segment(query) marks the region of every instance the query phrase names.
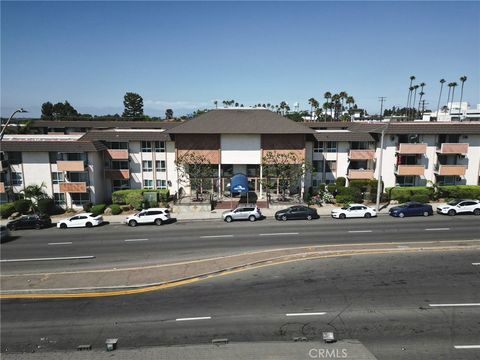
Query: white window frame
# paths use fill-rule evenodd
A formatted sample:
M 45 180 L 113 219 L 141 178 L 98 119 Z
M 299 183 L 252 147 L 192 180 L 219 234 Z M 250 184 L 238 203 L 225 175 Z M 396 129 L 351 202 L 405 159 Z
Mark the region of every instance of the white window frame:
M 152 152 L 152 142 L 150 141 L 141 141 L 141 152 Z M 144 146 L 145 145 L 147 146 Z
M 64 172 L 58 171 L 56 172 L 52 172 L 52 184 L 58 184 L 64 182 L 65 182 L 65 176 Z
M 166 146 L 165 141 L 156 141 L 154 142 L 155 152 L 159 152 L 161 153 L 165 152 L 165 150 Z
M 315 140 L 313 146 L 313 151 L 316 153 L 320 153 L 324 152 L 324 143 L 323 141 L 319 141 Z
M 156 188 L 159 189 L 167 189 L 167 184 L 166 180 L 161 179 L 157 179 L 156 182 Z M 163 183 L 164 185 L 161 184 Z
M 11 178 L 12 186 L 21 186 L 23 183 L 23 173 L 21 172 L 12 172 L 11 174 Z
M 142 171 L 145 172 L 152 172 L 153 170 L 152 160 L 143 160 L 142 163 Z
M 166 161 L 164 160 L 156 160 L 155 164 L 156 170 L 156 172 L 165 172 L 166 170 Z
M 153 180 L 151 179 L 144 179 L 143 182 L 143 189 L 153 189 Z M 147 185 L 148 184 L 150 185 Z

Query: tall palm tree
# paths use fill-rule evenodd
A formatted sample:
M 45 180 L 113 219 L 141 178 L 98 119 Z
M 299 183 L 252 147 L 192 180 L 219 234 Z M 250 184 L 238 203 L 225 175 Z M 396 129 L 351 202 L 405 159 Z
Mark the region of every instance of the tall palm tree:
M 461 77 L 460 78 L 461 84 L 461 88 L 460 105 L 460 109 L 461 111 L 463 96 L 464 83 L 467 79 L 467 76 L 463 76 Z M 460 114 L 459 119 L 461 119 L 461 115 Z
M 452 86 L 453 83 L 451 81 L 449 84 L 448 82 L 448 87 L 449 89 L 447 99 L 447 105 L 446 103 L 447 107 L 451 108 L 449 106 L 451 92 Z
M 347 92 L 343 91 L 339 93 L 340 98 L 342 105 L 342 112 L 344 107 L 344 102 L 348 97 L 348 96 Z
M 332 96 L 332 100 L 334 112 L 334 119 L 337 120 L 338 116 L 338 112 L 340 104 L 340 100 L 341 98 L 339 94 L 335 94 Z
M 215 106 L 216 110 L 218 107 L 218 101 L 217 100 L 213 100 L 215 101 L 213 102 Z
M 419 87 L 419 85 L 415 85 L 413 86 L 414 90 L 414 96 L 412 106 L 413 104 L 412 115 L 412 119 L 414 119 L 416 117 L 415 112 L 415 106 L 417 90 Z
M 422 90 L 419 94 L 420 96 L 418 106 L 418 111 L 420 114 L 420 109 L 422 101 L 423 94 L 424 96 L 425 94 Z
M 313 115 L 315 106 L 313 105 L 317 102 L 316 101 L 313 97 L 309 99 L 308 102 L 309 103 L 311 107 L 311 112 L 310 110 L 312 121 L 313 119 Z
M 346 100 L 346 103 L 349 107 L 349 111 L 355 102 L 354 98 L 352 96 L 348 96 Z
M 443 86 L 446 81 L 446 80 L 442 78 L 440 81 L 441 85 L 440 93 L 439 95 L 437 107 L 437 122 L 438 120 L 438 115 L 441 99 L 442 94 Z
M 457 86 L 459 85 L 455 82 L 450 83 L 452 84 L 452 97 L 451 101 L 452 105 L 451 108 L 453 107 L 454 95 L 456 85 Z M 450 113 L 451 115 L 451 110 Z
M 410 75 L 410 80 L 409 91 L 407 99 L 407 110 L 410 106 L 411 96 L 413 88 L 412 85 L 413 80 L 417 79 L 416 78 L 416 77 L 412 75 L 411 77 Z

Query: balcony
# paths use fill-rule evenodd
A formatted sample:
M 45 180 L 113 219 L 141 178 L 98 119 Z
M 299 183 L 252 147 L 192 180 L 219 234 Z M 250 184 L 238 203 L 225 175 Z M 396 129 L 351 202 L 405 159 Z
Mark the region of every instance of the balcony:
M 423 143 L 401 143 L 397 145 L 397 153 L 400 154 L 425 154 L 427 149 L 427 144 Z
M 106 169 L 105 172 L 106 177 L 113 180 L 128 180 L 129 178 L 129 169 Z
M 57 161 L 57 167 L 58 171 L 84 171 L 85 169 L 85 162 L 81 160 L 79 161 Z
M 363 150 L 358 149 L 356 150 L 350 150 L 349 155 L 349 159 L 352 160 L 371 160 L 375 158 L 375 150 L 361 149 Z
M 60 192 L 75 193 L 83 193 L 87 192 L 87 187 L 85 182 L 61 182 L 63 183 L 59 183 L 59 188 Z
M 395 174 L 401 176 L 424 176 L 425 169 L 424 165 L 397 165 L 395 170 Z
M 439 165 L 437 164 L 435 168 L 435 174 L 442 176 L 464 176 L 466 171 L 467 166 L 465 165 Z
M 107 149 L 106 152 L 108 157 L 113 160 L 128 160 L 129 158 L 129 153 L 128 149 Z
M 465 155 L 468 153 L 469 145 L 468 143 L 443 143 L 438 147 L 437 148 L 437 153 L 442 154 L 460 154 Z
M 4 182 L 0 182 L 0 193 L 5 193 L 5 186 Z
M 352 180 L 355 179 L 373 179 L 374 177 L 374 171 L 369 169 L 364 170 L 358 169 L 350 169 L 348 173 L 348 178 Z

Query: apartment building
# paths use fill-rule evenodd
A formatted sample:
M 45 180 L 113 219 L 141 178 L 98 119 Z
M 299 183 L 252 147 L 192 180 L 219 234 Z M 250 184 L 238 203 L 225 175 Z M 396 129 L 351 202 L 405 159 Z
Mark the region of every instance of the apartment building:
M 110 201 L 112 191 L 123 189 L 169 189 L 171 193 L 190 192 L 189 186 L 179 174 L 175 160 L 188 152 L 205 156 L 214 169 L 215 174 L 211 179 L 209 190 L 221 194 L 227 190 L 231 176 L 238 173 L 247 175 L 251 189 L 261 198 L 265 197 L 263 186 L 263 160 L 266 153 L 295 153 L 298 160 L 312 162 L 314 171 L 306 175 L 299 185 L 299 193 L 344 176 L 349 181 L 357 179 L 377 179 L 379 174 L 379 157 L 383 153 L 382 176 L 385 187 L 400 186 L 429 186 L 434 183 L 478 185 L 480 172 L 480 122 L 402 122 L 398 123 L 358 122 L 319 122 L 297 123 L 265 109 L 222 109 L 210 111 L 186 122 L 139 121 L 35 121 L 33 127 L 40 134 L 24 135 L 6 135 L 0 145 L 3 157 L 0 184 L 0 199 L 3 203 L 30 184 L 45 184 L 47 193 L 58 203 L 70 207 L 77 207 L 88 201 L 95 203 Z M 380 149 L 381 131 L 384 130 L 384 147 Z

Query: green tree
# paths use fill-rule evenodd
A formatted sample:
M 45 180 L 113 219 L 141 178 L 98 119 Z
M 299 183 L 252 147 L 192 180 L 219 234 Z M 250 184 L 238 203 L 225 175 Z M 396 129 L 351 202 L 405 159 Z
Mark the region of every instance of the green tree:
M 165 116 L 167 120 L 172 119 L 173 119 L 173 110 L 171 109 L 166 109 L 165 114 Z
M 444 82 L 445 84 L 446 80 L 442 78 L 440 81 L 441 86 L 438 100 L 437 109 L 437 121 L 438 119 L 438 113 L 440 109 L 440 105 L 442 93 Z
M 461 84 L 461 88 L 460 105 L 460 111 L 459 120 L 461 120 L 461 106 L 462 106 L 461 104 L 463 99 L 463 95 L 464 83 L 467 79 L 467 76 L 464 76 L 460 77 Z
M 37 184 L 30 185 L 24 188 L 21 192 L 23 194 L 24 198 L 30 200 L 34 205 L 38 203 L 38 200 L 48 198 L 48 196 L 44 189 L 46 188 L 45 182 L 44 184 L 43 182 L 39 185 L 35 185 Z
M 44 119 L 53 119 L 53 105 L 51 102 L 47 101 L 48 102 L 43 103 L 41 109 L 41 118 Z
M 127 92 L 124 97 L 124 102 L 123 100 L 124 108 L 123 117 L 143 117 L 143 98 L 139 95 L 136 93 L 131 92 Z
M 188 152 L 179 156 L 175 162 L 179 179 L 182 183 L 190 185 L 191 190 L 195 191 L 196 198 L 197 202 L 200 199 L 199 196 L 203 191 L 204 184 L 207 182 L 211 182 L 212 178 L 215 177 L 216 172 L 210 161 L 206 156 L 192 152 Z

